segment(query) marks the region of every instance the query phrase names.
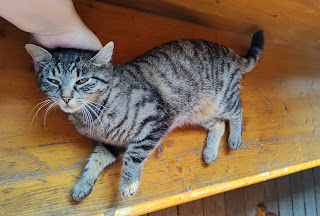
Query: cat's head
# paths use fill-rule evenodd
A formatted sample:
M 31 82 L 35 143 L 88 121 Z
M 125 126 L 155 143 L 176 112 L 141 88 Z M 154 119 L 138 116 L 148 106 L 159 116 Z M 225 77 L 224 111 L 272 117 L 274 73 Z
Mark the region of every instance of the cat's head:
M 32 56 L 34 63 L 38 69 L 37 71 L 38 79 L 38 84 L 41 90 L 46 94 L 48 98 L 61 107 L 64 112 L 69 113 L 78 111 L 85 104 L 105 88 L 109 81 L 107 74 L 112 69 L 111 60 L 114 46 L 113 42 L 110 42 L 99 51 L 89 51 L 74 49 L 57 49 L 50 53 L 46 50 L 38 46 L 31 44 L 27 44 L 26 48 L 29 54 Z

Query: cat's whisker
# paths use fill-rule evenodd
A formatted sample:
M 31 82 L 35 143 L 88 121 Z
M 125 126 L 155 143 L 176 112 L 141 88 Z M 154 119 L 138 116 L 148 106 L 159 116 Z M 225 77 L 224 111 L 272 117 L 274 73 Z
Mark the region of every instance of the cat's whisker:
M 91 113 L 87 108 L 86 106 L 85 108 L 87 111 L 89 119 L 90 133 L 90 135 L 91 137 L 94 131 L 94 124 L 93 119 Z
M 108 110 L 108 108 L 100 104 L 93 101 L 87 100 L 87 102 L 92 103 L 96 105 L 98 105 L 103 108 L 107 110 Z
M 54 103 L 50 100 L 44 103 L 39 107 L 37 111 L 34 115 L 33 119 L 32 119 L 30 127 L 33 123 L 34 121 L 34 120 L 41 109 L 47 105 L 51 104 L 49 103 Z
M 94 104 L 90 101 L 87 101 L 87 103 L 91 105 L 97 109 L 97 110 L 101 112 L 106 119 L 107 121 L 108 119 L 108 118 L 102 110 L 100 109 Z M 101 119 L 102 121 L 102 118 Z
M 85 117 L 85 124 L 88 125 L 89 125 L 89 119 L 86 108 L 83 106 L 81 106 L 81 108 Z
M 37 100 L 49 99 L 54 100 L 56 98 L 52 97 L 43 97 L 45 98 L 40 98 Z
M 89 120 L 86 109 L 83 105 L 80 107 L 82 111 L 85 118 L 85 123 L 87 127 L 89 124 Z
M 107 111 L 108 109 L 108 108 L 100 104 L 93 101 L 92 101 L 88 100 L 90 101 L 86 101 L 92 105 L 101 112 L 102 112 L 102 113 L 107 121 L 108 123 L 109 121 L 109 117 L 105 114 L 104 110 Z M 98 108 L 97 105 L 101 107 L 103 109 Z
M 87 111 L 89 119 L 90 125 L 89 123 L 90 127 L 90 135 L 91 137 L 94 131 L 94 125 L 95 127 L 94 122 L 91 112 L 85 107 Z
M 52 100 L 48 99 L 43 101 L 42 101 L 37 104 L 31 111 L 29 115 L 29 119 L 30 117 L 30 116 L 35 109 L 39 106 L 43 104 L 48 103 Z
M 87 115 L 83 107 L 83 106 L 80 107 L 82 114 L 82 115 L 85 120 L 85 125 L 89 124 L 88 123 Z
M 93 121 L 91 114 L 87 108 L 85 107 L 87 106 L 83 106 L 83 107 L 87 114 L 89 123 L 89 136 L 91 136 L 94 129 L 93 126 L 94 128 Z
M 102 121 L 103 120 L 102 116 L 99 116 L 97 112 L 94 112 L 98 115 L 98 119 L 101 125 L 102 125 L 103 133 L 104 135 L 105 133 L 105 132 Z M 108 120 L 107 116 L 104 114 L 104 112 L 93 104 L 87 104 L 93 106 L 95 108 L 102 113 L 102 115 L 106 118 L 104 119 Z
M 91 110 L 98 120 L 102 128 L 103 134 L 105 133 L 103 124 L 99 116 L 94 109 L 90 107 L 90 104 L 85 104 L 85 106 L 86 106 Z
M 82 113 L 82 117 L 86 120 L 86 117 L 83 110 L 82 105 L 80 108 Z M 86 122 L 87 124 L 87 121 Z
M 47 107 L 45 111 L 44 118 L 44 127 L 46 127 L 46 122 L 47 116 L 49 113 L 57 104 L 53 103 Z

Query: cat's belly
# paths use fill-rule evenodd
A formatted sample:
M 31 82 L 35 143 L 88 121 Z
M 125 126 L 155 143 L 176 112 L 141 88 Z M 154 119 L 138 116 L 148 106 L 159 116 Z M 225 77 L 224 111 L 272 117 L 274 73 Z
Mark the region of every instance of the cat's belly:
M 194 107 L 191 111 L 190 119 L 191 123 L 195 123 L 205 121 L 205 120 L 217 117 L 219 114 L 219 109 L 218 111 L 219 106 L 219 102 L 210 98 L 202 98 L 200 104 Z
M 176 116 L 170 129 L 174 129 L 175 127 L 179 127 L 186 124 L 200 124 L 205 121 L 215 118 L 219 118 L 219 114 L 220 112 L 219 108 L 220 102 L 218 99 L 215 100 L 210 97 L 204 97 L 200 99 L 200 102 L 189 111 L 185 113 L 182 113 Z

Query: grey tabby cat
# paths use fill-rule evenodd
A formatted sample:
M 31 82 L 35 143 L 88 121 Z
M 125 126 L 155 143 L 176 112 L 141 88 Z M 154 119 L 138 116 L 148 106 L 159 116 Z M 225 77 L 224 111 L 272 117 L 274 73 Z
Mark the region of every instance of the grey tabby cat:
M 202 40 L 177 40 L 155 48 L 143 55 L 123 65 L 112 65 L 110 61 L 113 53 L 114 43 L 110 42 L 103 48 L 99 52 L 64 48 L 57 49 L 50 53 L 44 49 L 35 45 L 27 44 L 26 49 L 40 69 L 37 74 L 39 86 L 49 99 L 41 105 L 51 104 L 50 109 L 57 104 L 64 111 L 80 133 L 97 141 L 98 143 L 73 191 L 73 199 L 82 200 L 90 194 L 100 172 L 108 165 L 114 162 L 119 156 L 123 155 L 123 166 L 120 190 L 122 197 L 130 197 L 137 191 L 139 184 L 144 161 L 166 134 L 175 128 L 187 124 L 200 125 L 209 131 L 203 153 L 203 157 L 206 163 L 210 164 L 216 160 L 220 141 L 225 131 L 225 121 L 230 120 L 230 133 L 228 142 L 231 149 L 237 149 L 241 145 L 242 135 L 242 106 L 239 98 L 240 82 L 242 75 L 252 70 L 256 65 L 264 46 L 264 40 L 263 31 L 258 31 L 253 36 L 250 48 L 246 57 L 241 57 L 225 46 Z

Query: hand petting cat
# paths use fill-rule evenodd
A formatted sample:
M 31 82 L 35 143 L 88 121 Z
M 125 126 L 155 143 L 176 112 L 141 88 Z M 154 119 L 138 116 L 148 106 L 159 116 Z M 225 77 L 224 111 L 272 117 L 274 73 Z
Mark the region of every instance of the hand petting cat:
M 57 105 L 68 115 L 69 119 L 75 126 L 79 133 L 97 141 L 97 145 L 73 190 L 73 198 L 78 201 L 82 200 L 90 194 L 101 171 L 121 156 L 123 160 L 122 175 L 120 186 L 121 197 L 130 197 L 135 194 L 139 187 L 144 162 L 153 150 L 170 131 L 185 124 L 200 125 L 209 131 L 203 153 L 203 160 L 208 164 L 213 163 L 217 158 L 220 141 L 225 131 L 225 121 L 229 121 L 229 127 L 230 131 L 228 141 L 230 148 L 234 150 L 240 148 L 242 137 L 242 104 L 239 97 L 241 77 L 253 69 L 257 63 L 264 46 L 264 40 L 263 31 L 257 31 L 253 36 L 251 45 L 246 56 L 242 57 L 233 52 L 230 48 L 208 41 L 187 39 L 174 41 L 152 49 L 143 55 L 123 65 L 113 65 L 111 61 L 114 47 L 114 43 L 110 42 L 99 51 L 95 51 L 64 48 L 55 49 L 50 52 L 38 46 L 31 44 L 26 44 L 26 49 L 40 69 L 37 75 L 39 87 L 49 97 L 34 107 L 39 107 L 37 112 L 47 105 L 46 114 Z
M 112 65 L 111 61 L 114 45 L 112 41 L 102 48 L 99 40 L 82 21 L 75 10 L 72 0 L 30 0 L 26 1 L 12 0 L 0 0 L 0 15 L 24 31 L 31 33 L 31 42 L 40 45 L 27 44 L 26 48 L 35 63 L 39 87 L 49 98 L 35 106 L 39 110 L 48 105 L 47 112 L 56 106 L 60 106 L 80 133 L 97 141 L 97 145 L 73 190 L 73 199 L 79 201 L 90 194 L 100 172 L 107 166 L 113 163 L 118 157 L 123 156 L 123 164 L 120 191 L 122 197 L 131 197 L 138 190 L 144 162 L 153 150 L 170 131 L 185 124 L 200 125 L 209 131 L 203 153 L 203 160 L 209 165 L 216 160 L 221 139 L 225 131 L 225 121 L 229 121 L 229 132 L 228 144 L 232 150 L 240 147 L 242 139 L 242 107 L 239 94 L 242 75 L 252 70 L 257 63 L 264 46 L 263 31 L 258 31 L 254 34 L 247 56 L 241 57 L 226 47 L 209 41 L 188 39 L 173 41 L 151 50 L 145 54 L 123 65 Z

